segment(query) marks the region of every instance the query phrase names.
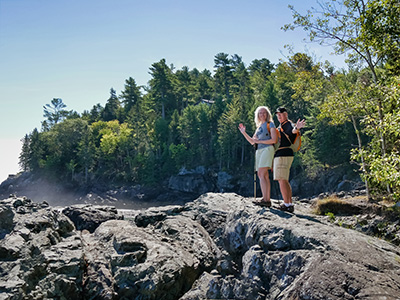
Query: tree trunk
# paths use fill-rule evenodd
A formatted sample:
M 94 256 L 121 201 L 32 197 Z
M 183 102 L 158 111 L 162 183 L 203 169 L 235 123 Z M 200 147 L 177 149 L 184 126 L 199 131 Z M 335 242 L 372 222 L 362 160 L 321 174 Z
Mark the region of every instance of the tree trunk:
M 164 93 L 161 94 L 162 109 L 162 118 L 164 121 L 165 117 L 165 112 L 164 97 Z
M 243 141 L 242 140 L 241 151 L 241 161 L 240 165 L 243 166 L 244 158 L 245 145 Z
M 362 169 L 365 177 L 364 182 L 365 183 L 367 198 L 369 202 L 371 199 L 367 177 L 367 170 L 363 154 L 362 153 L 362 144 L 361 137 L 359 131 L 357 127 L 357 124 L 354 116 L 351 116 L 352 121 L 355 132 L 357 136 L 358 142 L 358 147 L 360 151 L 361 155 L 361 159 Z

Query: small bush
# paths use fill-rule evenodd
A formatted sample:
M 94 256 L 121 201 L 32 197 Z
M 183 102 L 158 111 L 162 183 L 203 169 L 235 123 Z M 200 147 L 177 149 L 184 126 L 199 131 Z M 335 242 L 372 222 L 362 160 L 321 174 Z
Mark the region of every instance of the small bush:
M 332 212 L 328 212 L 324 214 L 327 216 L 328 216 L 330 221 L 333 222 L 335 221 L 335 216 Z
M 320 200 L 317 201 L 315 207 L 315 213 L 321 215 L 330 215 L 328 214 L 337 215 L 352 215 L 361 213 L 361 208 L 352 204 L 349 202 L 340 199 L 336 197 L 329 197 L 331 198 L 327 198 Z

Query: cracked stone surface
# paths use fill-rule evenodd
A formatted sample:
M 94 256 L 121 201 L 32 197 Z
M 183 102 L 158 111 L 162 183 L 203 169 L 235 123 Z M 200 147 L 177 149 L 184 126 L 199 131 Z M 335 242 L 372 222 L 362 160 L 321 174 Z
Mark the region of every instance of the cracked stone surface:
M 67 211 L 70 216 L 79 215 L 79 221 L 72 222 L 65 214 L 42 203 L 32 203 L 29 199 L 13 197 L 0 201 L 0 299 L 192 299 L 380 299 L 400 299 L 400 249 L 392 244 L 356 231 L 339 227 L 311 214 L 308 205 L 296 205 L 295 214 L 285 213 L 273 208 L 268 209 L 253 205 L 251 200 L 232 193 L 208 193 L 183 206 L 154 207 L 141 211 L 119 211 L 119 217 L 114 209 L 88 206 L 70 207 Z M 86 220 L 93 219 L 98 213 L 95 224 Z

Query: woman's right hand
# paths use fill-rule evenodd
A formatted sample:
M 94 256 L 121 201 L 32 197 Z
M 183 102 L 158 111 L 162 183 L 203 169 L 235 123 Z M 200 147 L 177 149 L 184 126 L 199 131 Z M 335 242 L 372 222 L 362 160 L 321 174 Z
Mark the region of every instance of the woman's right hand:
M 238 128 L 242 134 L 243 133 L 244 133 L 246 129 L 246 128 L 241 122 L 238 127 Z
M 255 139 L 250 137 L 246 132 L 246 128 L 241 122 L 238 127 L 238 128 L 243 135 L 246 139 L 247 141 L 253 145 L 254 145 L 255 141 Z

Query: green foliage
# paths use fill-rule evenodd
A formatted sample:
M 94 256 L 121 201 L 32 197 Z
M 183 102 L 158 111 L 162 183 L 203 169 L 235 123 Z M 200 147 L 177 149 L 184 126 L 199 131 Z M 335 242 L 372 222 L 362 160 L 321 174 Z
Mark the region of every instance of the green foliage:
M 170 160 L 172 168 L 172 173 L 176 173 L 177 171 L 183 167 L 185 167 L 186 163 L 188 160 L 188 152 L 186 147 L 184 144 L 180 144 L 176 145 L 172 143 L 169 147 Z
M 394 75 L 400 75 L 400 29 L 400 6 L 398 0 L 377 0 L 373 1 L 368 1 L 365 13 L 362 17 L 362 28 L 360 38 L 375 50 L 380 59 L 386 63 L 386 67 L 389 72 Z
M 24 172 L 29 171 L 29 161 L 30 143 L 30 138 L 28 134 L 26 134 L 22 140 L 21 138 L 22 145 L 21 154 L 20 152 L 19 159 L 19 164 L 21 168 Z
M 335 221 L 335 217 L 334 213 L 330 212 L 325 213 L 326 216 L 328 216 L 330 221 L 333 222 Z
M 215 78 L 215 93 L 220 96 L 224 97 L 228 102 L 231 97 L 230 94 L 230 88 L 234 80 L 233 71 L 232 59 L 227 58 L 229 55 L 225 53 L 219 53 L 215 56 L 214 61 L 215 65 L 214 66 L 216 70 L 214 78 Z
M 240 103 L 239 101 L 234 101 L 228 105 L 227 110 L 221 117 L 219 121 L 218 128 L 218 141 L 220 153 L 220 164 L 227 169 L 236 167 L 236 162 L 238 161 L 237 156 L 241 147 L 243 143 L 243 138 L 237 128 L 239 123 L 241 123 L 244 117 L 242 114 L 244 110 L 241 110 Z
M 292 102 L 292 95 L 294 94 L 294 90 L 292 88 L 293 83 L 295 80 L 295 72 L 289 67 L 288 63 L 279 63 L 273 75 L 273 80 L 277 98 L 280 106 L 284 106 L 289 109 Z
M 367 90 L 367 95 L 380 99 L 384 106 L 385 115 L 382 122 L 379 121 L 375 114 L 366 115 L 363 121 L 366 134 L 370 136 L 371 140 L 367 147 L 359 149 L 354 149 L 352 153 L 352 158 L 358 160 L 364 159 L 367 169 L 363 176 L 370 184 L 372 188 L 372 192 L 376 195 L 393 198 L 395 200 L 399 200 L 400 194 L 400 126 L 400 115 L 399 111 L 400 105 L 400 77 L 394 77 L 384 84 L 374 85 L 369 86 Z M 386 143 L 386 152 L 382 154 L 380 136 L 376 134 L 378 129 L 383 132 Z
M 110 95 L 109 99 L 108 99 L 104 109 L 102 112 L 102 119 L 105 121 L 117 120 L 119 118 L 120 114 L 121 105 L 119 100 L 117 96 L 116 97 L 116 92 L 112 87 L 110 90 Z
M 129 77 L 125 82 L 125 87 L 124 91 L 121 92 L 120 98 L 122 101 L 123 107 L 122 116 L 122 120 L 126 120 L 127 119 L 129 115 L 137 115 L 139 112 L 139 107 L 142 97 L 140 89 L 141 88 L 136 85 L 136 81 L 131 77 Z
M 324 119 L 317 123 L 311 133 L 312 134 L 311 141 L 314 144 L 312 148 L 317 149 L 315 153 L 317 161 L 324 165 L 332 166 L 344 164 L 350 162 L 350 151 L 357 142 L 353 129 L 350 123 L 335 126 L 329 125 L 327 119 Z
M 177 102 L 173 91 L 174 86 L 173 82 L 174 78 L 171 68 L 166 65 L 166 60 L 162 59 L 157 63 L 152 64 L 150 68 L 150 74 L 152 77 L 149 82 L 151 95 L 154 101 L 157 105 L 155 107 L 157 112 L 160 113 L 162 118 L 165 119 L 168 114 L 177 108 Z
M 66 106 L 60 98 L 53 98 L 51 102 L 51 104 L 47 104 L 43 106 L 44 110 L 44 114 L 43 116 L 47 119 L 42 122 L 42 127 L 44 131 L 48 130 L 54 126 L 56 124 L 60 122 L 67 117 L 70 113 L 70 112 L 64 109 Z
M 209 156 L 210 152 L 209 150 L 214 148 L 210 139 L 213 134 L 210 121 L 211 115 L 211 110 L 209 106 L 205 104 L 200 104 L 195 106 L 189 106 L 183 110 L 182 114 L 179 119 L 178 131 L 181 138 L 181 142 L 188 150 L 192 154 L 187 162 L 187 167 L 194 167 L 200 165 L 209 165 L 212 160 Z
M 290 5 L 289 7 L 292 11 L 293 23 L 284 25 L 282 30 L 293 30 L 300 27 L 308 32 L 310 41 L 318 43 L 322 45 L 333 45 L 336 53 L 341 54 L 350 51 L 348 55 L 351 62 L 363 61 L 369 65 L 374 67 L 379 59 L 375 52 L 366 44 L 365 40 L 360 33 L 365 25 L 365 17 L 368 11 L 366 3 L 371 1 L 361 0 L 335 0 L 331 1 L 322 1 L 318 3 L 319 8 L 311 8 L 304 15 L 295 10 L 294 6 Z
M 336 74 L 330 69 L 331 80 L 328 85 L 332 92 L 319 105 L 320 110 L 319 119 L 329 118 L 332 125 L 336 125 L 351 122 L 357 137 L 358 147 L 352 151 L 352 158 L 360 162 L 362 175 L 365 180 L 368 197 L 371 187 L 376 194 L 398 197 L 399 189 L 396 176 L 399 169 L 397 160 L 399 153 L 397 143 L 398 135 L 390 131 L 392 127 L 397 128 L 396 124 L 391 124 L 387 117 L 392 113 L 399 110 L 398 95 L 399 84 L 397 79 L 388 76 L 400 74 L 399 46 L 400 20 L 400 8 L 398 1 L 386 0 L 337 0 L 319 2 L 319 9 L 313 8 L 302 14 L 295 10 L 293 6 L 289 6 L 293 14 L 293 23 L 284 26 L 283 30 L 292 30 L 299 27 L 308 32 L 310 41 L 333 45 L 337 53 L 348 52 L 349 63 L 354 65 L 367 66 L 365 70 L 353 70 L 349 73 Z M 396 119 L 396 116 L 390 116 L 390 120 Z M 391 181 L 391 173 L 396 178 Z M 370 138 L 366 142 L 365 135 Z

